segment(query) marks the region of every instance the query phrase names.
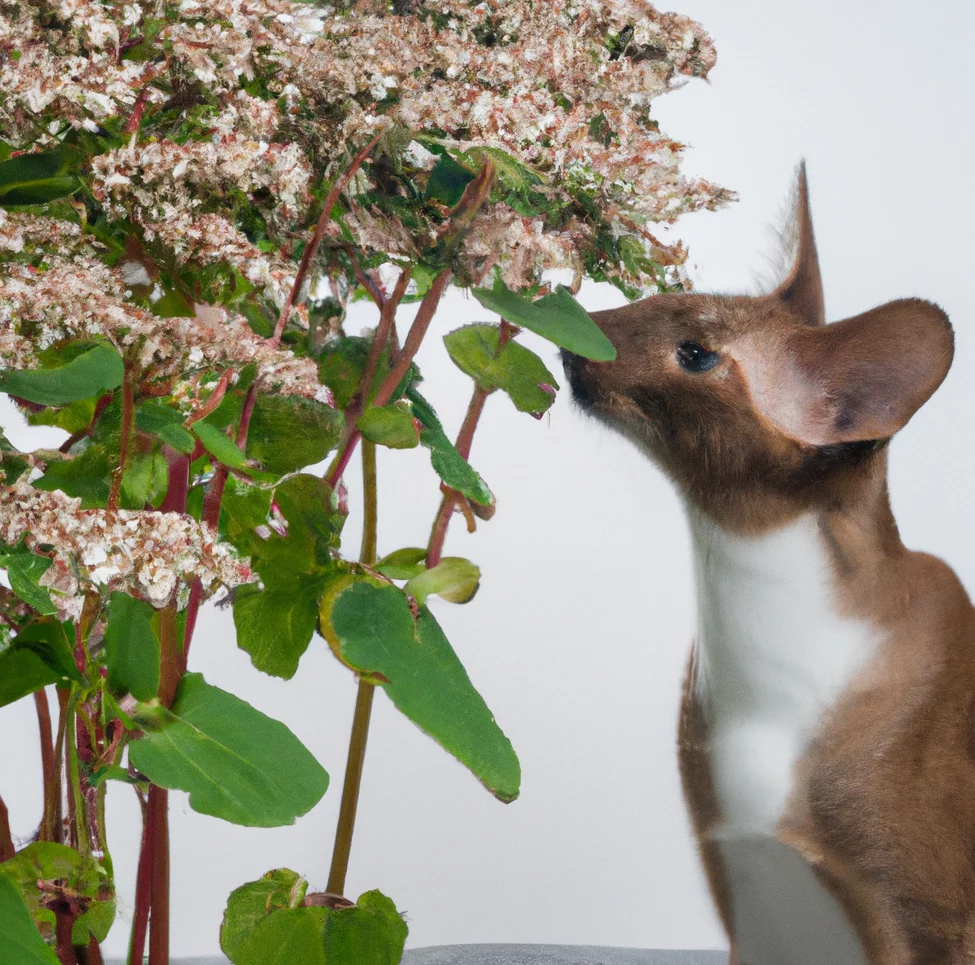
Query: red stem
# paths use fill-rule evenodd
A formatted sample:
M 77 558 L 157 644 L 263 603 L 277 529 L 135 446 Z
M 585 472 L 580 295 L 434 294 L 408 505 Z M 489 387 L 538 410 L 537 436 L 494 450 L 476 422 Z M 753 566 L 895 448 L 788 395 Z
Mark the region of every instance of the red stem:
M 55 909 L 56 926 L 55 930 L 56 954 L 62 965 L 79 965 L 72 939 L 72 932 L 74 924 L 77 918 L 77 914 L 72 914 L 65 910 Z
M 44 688 L 34 692 L 34 698 L 36 710 L 41 750 L 44 807 L 43 818 L 38 838 L 43 841 L 56 841 L 54 826 L 60 802 L 59 795 L 60 789 L 56 774 L 53 730 L 47 694 Z
M 444 494 L 432 528 L 427 554 L 426 564 L 428 568 L 434 568 L 441 560 L 446 534 L 457 501 L 466 498 L 460 493 L 448 488 Z M 489 393 L 478 386 L 474 391 L 463 423 L 454 446 L 465 460 L 469 458 L 473 437 Z
M 151 928 L 149 939 L 149 965 L 169 965 L 169 927 L 170 893 L 168 807 L 168 791 L 155 785 L 150 785 L 147 812 L 147 827 L 152 849 L 152 857 L 150 886 Z M 130 965 L 141 965 L 141 959 L 133 959 Z
M 426 563 L 428 568 L 434 567 L 441 561 L 446 535 L 455 505 L 466 497 L 454 490 L 446 490 L 433 525 L 429 542 Z M 469 459 L 473 438 L 487 398 L 490 393 L 476 385 L 463 423 L 456 439 L 455 447 L 465 460 Z M 499 336 L 498 351 L 515 335 L 518 329 L 502 319 Z
M 291 311 L 317 252 L 331 217 L 331 212 L 340 194 L 348 184 L 366 158 L 386 132 L 380 132 L 356 155 L 350 167 L 334 184 L 325 201 L 322 212 L 311 239 L 304 250 L 293 285 L 280 315 L 272 340 L 275 346 L 279 344 Z
M 9 822 L 9 812 L 1 797 L 0 799 L 0 862 L 6 861 L 14 857 L 15 853 Z
M 150 910 L 151 888 L 153 865 L 153 850 L 149 843 L 151 835 L 148 808 L 144 817 L 143 834 L 137 875 L 134 916 L 129 951 L 129 965 L 143 965 Z
M 379 388 L 372 404 L 379 407 L 386 405 L 407 373 L 433 318 L 444 290 L 451 278 L 451 271 L 444 268 L 436 278 L 421 302 L 404 344 L 397 356 L 396 363 Z M 334 488 L 348 465 L 360 437 L 358 430 L 351 428 L 337 456 L 325 477 L 326 482 Z M 392 334 L 393 329 L 390 323 L 387 336 Z

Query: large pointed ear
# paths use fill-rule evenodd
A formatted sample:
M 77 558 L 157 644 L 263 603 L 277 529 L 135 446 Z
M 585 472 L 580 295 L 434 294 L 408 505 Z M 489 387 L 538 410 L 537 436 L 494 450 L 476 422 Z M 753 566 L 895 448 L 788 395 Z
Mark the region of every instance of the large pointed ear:
M 797 180 L 792 230 L 795 248 L 795 260 L 788 276 L 773 294 L 807 325 L 816 326 L 824 324 L 825 320 L 823 291 L 810 211 L 808 187 L 804 160 L 800 165 Z
M 916 299 L 897 300 L 844 321 L 815 328 L 798 327 L 743 355 L 740 363 L 757 410 L 787 434 L 804 443 L 818 446 L 888 438 L 901 429 L 944 380 L 953 358 L 953 332 L 946 314 L 932 303 Z

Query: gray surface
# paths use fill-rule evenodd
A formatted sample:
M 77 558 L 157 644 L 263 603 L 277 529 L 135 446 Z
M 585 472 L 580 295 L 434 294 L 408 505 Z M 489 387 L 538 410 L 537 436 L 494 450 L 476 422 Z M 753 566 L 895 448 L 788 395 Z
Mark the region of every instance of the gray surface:
M 442 946 L 406 951 L 402 965 L 727 965 L 729 953 L 720 951 L 696 951 L 646 950 L 589 946 L 500 944 L 484 944 L 460 946 Z
M 585 946 L 506 944 L 482 944 L 428 947 L 406 951 L 402 965 L 727 965 L 728 953 L 720 951 L 693 951 L 647 950 Z M 173 959 L 171 965 L 227 965 L 226 959 L 220 958 Z M 108 960 L 107 965 L 122 965 L 122 960 Z

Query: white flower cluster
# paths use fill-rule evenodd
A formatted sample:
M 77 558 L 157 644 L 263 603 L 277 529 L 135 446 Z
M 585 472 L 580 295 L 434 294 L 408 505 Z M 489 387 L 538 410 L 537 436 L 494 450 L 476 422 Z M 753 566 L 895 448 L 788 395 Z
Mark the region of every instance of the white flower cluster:
M 138 365 L 148 381 L 166 386 L 168 393 L 192 403 L 202 391 L 201 378 L 229 367 L 236 369 L 254 363 L 258 369 L 256 384 L 262 390 L 330 402 L 328 390 L 318 382 L 316 363 L 276 347 L 254 333 L 244 317 L 220 308 L 199 305 L 196 317 L 160 318 L 126 301 L 122 271 L 113 271 L 91 257 L 60 258 L 49 256 L 46 271 L 19 264 L 4 264 L 0 270 L 0 368 L 21 369 L 38 365 L 38 352 L 64 340 L 103 336 L 109 339 L 130 362 Z
M 111 114 L 129 117 L 140 94 L 149 113 L 159 106 L 194 108 L 193 84 L 202 85 L 215 110 L 195 139 L 182 143 L 155 138 L 94 158 L 94 190 L 112 216 L 140 222 L 149 237 L 171 245 L 177 256 L 203 264 L 226 259 L 281 303 L 280 270 L 272 258 L 248 248 L 231 218 L 212 241 L 199 216 L 230 191 L 244 193 L 277 231 L 286 231 L 307 214 L 312 171 L 335 177 L 348 162 L 347 148 L 395 126 L 439 137 L 443 145 L 461 150 L 477 146 L 498 147 L 549 179 L 543 191 L 563 201 L 570 186 L 588 188 L 604 220 L 622 227 L 622 220 L 670 222 L 685 211 L 721 206 L 731 195 L 710 184 L 680 176 L 681 144 L 662 134 L 648 112 L 651 100 L 694 76 L 706 76 L 715 62 L 714 45 L 699 26 L 684 16 L 660 12 L 647 0 L 413 0 L 406 15 L 393 15 L 386 0 L 359 0 L 348 13 L 293 0 L 189 0 L 163 5 L 154 0 L 43 0 L 64 26 L 42 27 L 28 5 L 0 0 L 12 14 L 0 28 L 0 50 L 16 50 L 20 59 L 0 56 L 0 127 L 12 136 L 53 115 L 89 129 Z M 578 223 L 550 225 L 541 214 L 527 221 L 512 210 L 484 210 L 461 253 L 473 277 L 484 268 L 480 228 L 515 246 L 494 253 L 508 285 L 525 286 L 547 267 L 581 267 L 577 246 L 592 236 Z M 358 209 L 345 219 L 359 245 L 408 257 L 417 246 L 396 216 Z M 680 248 L 664 250 L 647 240 L 645 253 L 660 264 L 682 260 Z M 126 49 L 141 44 L 139 61 L 126 60 Z M 151 45 L 141 38 L 154 23 Z
M 0 543 L 13 547 L 23 542 L 29 549 L 52 560 L 52 564 L 38 582 L 52 592 L 52 598 L 64 618 L 78 617 L 87 587 L 106 593 L 124 591 L 143 598 L 159 609 L 169 604 L 179 584 L 199 578 L 208 596 L 221 587 L 229 588 L 255 580 L 246 559 L 241 559 L 206 526 L 182 514 L 120 510 L 81 510 L 79 500 L 58 492 L 43 492 L 24 482 L 7 487 L 0 486 Z

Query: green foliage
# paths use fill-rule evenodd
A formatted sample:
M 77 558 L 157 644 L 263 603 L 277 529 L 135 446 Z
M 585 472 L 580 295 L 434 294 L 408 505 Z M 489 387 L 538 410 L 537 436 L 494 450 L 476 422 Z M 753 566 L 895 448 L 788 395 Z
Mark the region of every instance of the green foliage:
M 275 498 L 287 525 L 287 535 L 273 534 L 264 540 L 251 533 L 242 536 L 236 543 L 248 555 L 263 584 L 263 590 L 251 585 L 241 587 L 236 594 L 234 617 L 239 646 L 249 654 L 255 666 L 267 673 L 287 679 L 293 676 L 315 630 L 319 598 L 337 570 L 331 551 L 337 546 L 343 519 L 332 507 L 332 492 L 324 481 L 305 473 L 283 482 L 275 491 Z
M 18 965 L 59 965 L 59 960 L 40 935 L 21 892 L 12 879 L 6 874 L 4 865 L 0 865 L 0 943 L 0 961 Z
M 285 725 L 270 718 L 238 698 L 206 683 L 201 674 L 193 673 L 183 676 L 171 712 L 156 704 L 142 704 L 137 717 L 145 736 L 130 746 L 129 761 L 158 786 L 188 791 L 193 809 L 237 824 L 255 827 L 288 826 L 318 803 L 328 786 L 328 775 Z
M 24 154 L 0 161 L 0 207 L 41 204 L 71 195 L 79 189 L 81 182 L 78 175 L 80 157 L 79 153 L 63 144 L 51 150 Z
M 420 442 L 420 433 L 411 408 L 407 403 L 401 402 L 382 407 L 370 407 L 357 419 L 357 425 L 364 438 L 376 444 L 395 449 L 416 448 Z
M 180 453 L 191 454 L 196 446 L 196 440 L 191 432 L 183 426 L 184 418 L 180 412 L 158 401 L 150 400 L 141 405 L 136 411 L 135 420 L 137 427 L 145 431 L 157 435 L 164 442 Z
M 500 281 L 493 289 L 481 288 L 473 289 L 472 294 L 486 308 L 497 313 L 511 324 L 528 329 L 575 354 L 598 361 L 610 361 L 616 358 L 615 348 L 566 288 L 560 285 L 555 292 L 533 302 L 523 294 L 511 291 Z
M 87 945 L 90 937 L 103 942 L 115 918 L 114 889 L 106 868 L 90 855 L 84 855 L 65 845 L 52 842 L 34 842 L 21 850 L 12 858 L 0 865 L 0 889 L 4 877 L 17 887 L 37 927 L 45 934 L 54 935 L 55 915 L 47 906 L 51 893 L 40 889 L 39 882 L 51 883 L 51 888 L 73 898 L 82 910 L 72 928 L 72 942 L 78 945 Z
M 463 763 L 498 799 L 509 803 L 519 795 L 520 766 L 511 745 L 473 685 L 434 617 L 424 606 L 415 614 L 404 591 L 371 577 L 348 576 L 334 582 L 321 603 L 321 629 L 336 656 L 354 670 L 381 685 L 398 709 Z
M 307 883 L 294 872 L 284 869 L 267 873 L 260 881 L 247 884 L 233 892 L 229 899 L 221 932 L 221 947 L 235 965 L 264 965 L 271 961 L 281 965 L 397 965 L 403 954 L 408 928 L 393 902 L 378 890 L 362 894 L 355 905 L 335 908 L 318 904 L 305 904 Z
M 228 900 L 220 933 L 221 948 L 231 960 L 235 961 L 242 947 L 260 922 L 277 910 L 298 908 L 307 893 L 307 881 L 300 875 L 288 869 L 278 869 L 266 873 L 260 880 L 243 885 L 232 892 Z
M 449 354 L 459 368 L 474 379 L 481 388 L 488 392 L 500 389 L 508 395 L 518 410 L 539 417 L 553 404 L 558 384 L 539 357 L 513 340 L 500 345 L 500 327 L 491 325 L 473 324 L 448 333 L 444 340 Z
M 338 443 L 344 423 L 341 412 L 321 403 L 295 396 L 262 395 L 257 398 L 250 424 L 246 449 L 248 458 L 255 460 L 271 473 L 283 475 L 320 462 Z
M 47 618 L 34 621 L 19 631 L 13 641 L 0 652 L 0 706 L 4 706 L 51 684 L 63 686 L 82 679 L 74 663 L 73 656 L 61 623 Z
M 150 700 L 158 694 L 160 679 L 160 643 L 153 624 L 156 612 L 150 604 L 124 593 L 116 592 L 109 597 L 104 643 L 109 685 L 121 693 L 130 693 L 139 700 Z
M 466 559 L 455 557 L 445 557 L 433 568 L 425 569 L 408 579 L 404 587 L 404 591 L 415 598 L 418 603 L 423 604 L 429 595 L 436 595 L 450 602 L 459 603 L 469 602 L 478 590 L 480 582 L 480 568 Z
M 37 404 L 49 406 L 58 406 L 85 399 L 104 391 L 116 388 L 122 383 L 124 376 L 124 366 L 121 358 L 113 347 L 105 343 L 96 343 L 85 352 L 60 367 L 0 371 L 0 391 Z
M 56 609 L 46 588 L 40 586 L 39 581 L 51 566 L 51 561 L 45 557 L 39 556 L 25 548 L 21 547 L 6 550 L 0 549 L 0 565 L 6 567 L 11 588 L 18 597 L 33 608 L 42 616 L 48 616 L 55 613 Z
M 33 483 L 36 488 L 47 491 L 59 490 L 71 496 L 80 498 L 85 509 L 105 506 L 109 494 L 111 469 L 108 453 L 101 444 L 92 444 L 78 455 L 47 463 L 45 474 Z
M 447 486 L 461 493 L 473 502 L 483 506 L 494 506 L 494 496 L 481 478 L 449 440 L 434 410 L 416 390 L 411 388 L 407 393 L 414 415 L 421 424 L 420 443 L 430 450 L 432 466 L 437 474 Z

